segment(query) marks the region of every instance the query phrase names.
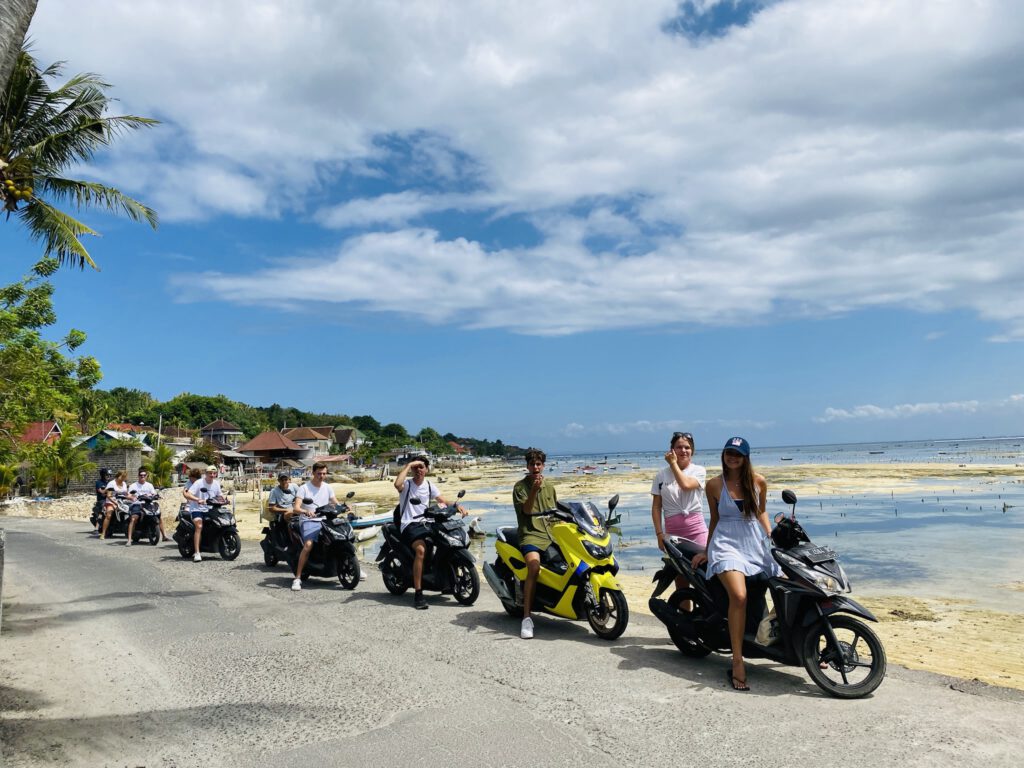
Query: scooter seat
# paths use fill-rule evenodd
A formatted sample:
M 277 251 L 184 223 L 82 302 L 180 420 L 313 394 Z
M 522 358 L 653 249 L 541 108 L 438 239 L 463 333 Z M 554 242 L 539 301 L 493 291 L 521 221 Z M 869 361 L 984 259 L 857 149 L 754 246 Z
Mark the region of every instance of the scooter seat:
M 497 529 L 497 535 L 498 539 L 514 547 L 519 548 L 519 532 L 518 527 L 509 526 L 507 527 L 502 527 Z
M 693 555 L 704 552 L 705 548 L 688 538 L 675 536 L 669 536 L 669 541 L 683 554 L 692 558 Z

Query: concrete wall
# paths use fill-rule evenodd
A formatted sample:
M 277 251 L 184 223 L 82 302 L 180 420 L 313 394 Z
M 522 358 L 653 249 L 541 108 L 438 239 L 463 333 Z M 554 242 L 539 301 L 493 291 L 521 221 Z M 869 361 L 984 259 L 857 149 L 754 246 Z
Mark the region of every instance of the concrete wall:
M 124 469 L 127 473 L 128 483 L 134 482 L 142 462 L 142 455 L 141 448 L 123 448 L 101 454 L 91 450 L 88 455 L 88 460 L 96 464 L 97 470 L 83 477 L 82 481 L 74 482 L 69 486 L 68 493 L 90 492 L 94 490 L 94 484 L 98 476 L 98 469 L 104 467 L 108 468 L 114 473 Z

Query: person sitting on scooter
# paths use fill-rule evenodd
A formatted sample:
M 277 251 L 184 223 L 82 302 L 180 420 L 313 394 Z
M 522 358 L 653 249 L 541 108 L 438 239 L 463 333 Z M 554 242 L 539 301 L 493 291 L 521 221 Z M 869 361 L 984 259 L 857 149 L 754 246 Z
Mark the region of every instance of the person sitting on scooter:
M 129 486 L 128 492 L 131 499 L 127 546 L 131 546 L 133 542 L 133 534 L 135 526 L 143 514 L 142 504 L 138 499 L 139 495 L 156 495 L 155 487 L 148 481 L 148 471 L 140 468 L 137 481 Z M 162 518 L 159 518 L 159 528 L 162 540 L 166 542 L 167 538 L 164 533 Z
M 429 467 L 429 460 L 424 456 L 418 456 L 406 463 L 395 478 L 394 487 L 400 492 L 400 508 L 401 518 L 400 529 L 403 540 L 413 550 L 414 558 L 412 573 L 414 592 L 414 607 L 419 610 L 428 609 L 428 604 L 422 592 L 422 576 L 428 538 L 430 531 L 424 520 L 424 513 L 433 499 L 440 505 L 447 506 L 447 502 L 441 497 L 437 488 L 425 477 Z M 410 503 L 413 496 L 420 500 L 419 504 Z M 413 477 L 406 479 L 411 470 Z
M 94 485 L 96 497 L 94 512 L 103 513 L 105 502 L 107 497 L 106 488 L 111 478 L 111 471 L 107 468 L 101 468 L 99 471 L 99 476 Z M 100 515 L 96 515 L 94 518 L 96 522 L 93 535 L 100 536 Z
M 769 576 L 779 575 L 780 570 L 772 557 L 770 539 L 771 528 L 766 511 L 767 484 L 764 477 L 754 472 L 749 457 L 750 450 L 748 442 L 740 436 L 727 440 L 722 453 L 722 475 L 708 482 L 706 492 L 711 518 L 706 555 L 698 553 L 691 561 L 694 568 L 707 561 L 707 578 L 717 575 L 729 597 L 728 621 L 732 653 L 732 669 L 727 673 L 731 687 L 738 691 L 749 691 L 742 652 L 746 621 L 747 588 L 746 577 L 765 573 Z
M 530 614 L 536 585 L 541 565 L 541 555 L 553 542 L 546 518 L 537 515 L 557 508 L 557 495 L 554 485 L 543 476 L 547 453 L 539 449 L 529 448 L 525 454 L 527 475 L 513 487 L 513 502 L 517 517 L 519 530 L 519 548 L 523 555 L 527 568 L 527 574 L 523 589 L 523 619 L 521 627 L 521 639 L 531 639 L 534 634 L 534 624 Z
M 668 466 L 659 471 L 652 484 L 652 519 L 659 549 L 665 553 L 665 536 L 675 536 L 687 538 L 705 548 L 707 543 L 707 528 L 704 520 L 702 502 L 706 480 L 706 468 L 691 462 L 695 446 L 692 434 L 688 432 L 674 432 L 670 441 L 670 448 L 664 457 Z M 676 576 L 676 588 L 685 588 L 690 585 L 683 576 Z M 690 606 L 685 604 L 684 609 L 689 610 Z
M 302 589 L 301 576 L 313 546 L 319 537 L 321 529 L 321 522 L 311 519 L 316 516 L 316 508 L 331 504 L 337 504 L 337 498 L 330 484 L 325 481 L 328 473 L 326 462 L 315 462 L 312 467 L 312 478 L 297 490 L 291 510 L 286 516 L 289 521 L 296 515 L 300 515 L 299 522 L 302 544 L 291 588 L 294 592 Z
M 271 490 L 268 499 L 268 512 L 272 514 L 283 514 L 287 516 L 292 512 L 297 490 L 290 482 L 290 477 L 288 473 L 283 472 L 278 475 L 278 485 Z
M 100 539 L 105 539 L 110 522 L 117 505 L 115 498 L 116 494 L 127 495 L 128 491 L 128 486 L 126 482 L 127 475 L 126 471 L 118 471 L 115 476 L 114 479 L 108 482 L 105 488 L 104 514 L 105 513 Z
M 206 503 L 207 499 L 221 496 L 221 488 L 217 478 L 217 466 L 210 465 L 206 467 L 204 476 L 195 482 L 182 493 L 189 502 L 189 512 L 195 529 L 194 536 L 194 550 L 193 561 L 198 563 L 202 560 L 200 551 L 202 526 L 207 510 Z

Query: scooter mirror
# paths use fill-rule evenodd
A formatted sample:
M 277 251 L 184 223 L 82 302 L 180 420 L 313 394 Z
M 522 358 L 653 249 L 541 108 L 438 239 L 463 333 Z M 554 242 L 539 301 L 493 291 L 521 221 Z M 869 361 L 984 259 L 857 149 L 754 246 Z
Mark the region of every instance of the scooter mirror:
M 413 504 L 414 505 L 422 505 L 422 499 L 414 496 L 409 499 L 409 503 Z
M 465 489 L 462 490 L 461 489 L 456 497 L 460 499 L 464 497 L 466 493 Z
M 617 494 L 611 498 L 608 503 L 609 512 L 615 511 L 614 510 L 617 506 L 619 502 L 619 495 Z
M 791 490 L 785 489 L 787 490 L 783 490 L 781 496 L 784 503 L 791 505 L 795 505 L 797 502 L 797 498 L 795 494 Z
M 350 499 L 354 497 L 356 495 L 356 491 L 350 491 L 350 492 L 346 494 L 346 499 Z

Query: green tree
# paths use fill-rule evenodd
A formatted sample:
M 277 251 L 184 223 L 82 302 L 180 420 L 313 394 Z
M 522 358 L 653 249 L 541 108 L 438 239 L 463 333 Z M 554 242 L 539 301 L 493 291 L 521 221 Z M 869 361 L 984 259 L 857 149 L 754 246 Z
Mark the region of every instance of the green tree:
M 42 445 L 36 449 L 32 462 L 36 483 L 43 483 L 52 491 L 64 492 L 72 481 L 80 480 L 88 473 L 95 471 L 96 465 L 88 460 L 88 455 L 86 450 L 75 445 L 73 437 L 69 432 L 65 432 L 53 445 Z
M 99 365 L 91 356 L 74 357 L 65 355 L 81 346 L 87 338 L 83 332 L 72 329 L 59 342 L 43 339 L 42 330 L 57 322 L 52 302 L 53 286 L 48 279 L 58 267 L 55 259 L 48 258 L 40 261 L 29 275 L 17 282 L 0 289 L 0 432 L 12 443 L 28 421 L 51 418 L 58 410 L 77 414 L 79 394 L 92 388 L 101 377 Z
M 380 423 L 373 417 L 368 415 L 352 417 L 351 424 L 365 434 L 369 435 L 371 434 L 375 435 L 381 433 L 382 427 Z
M 149 471 L 151 481 L 157 489 L 171 486 L 171 475 L 174 469 L 174 451 L 166 445 L 161 444 L 155 448 L 143 465 Z
M 380 430 L 380 436 L 391 438 L 406 439 L 408 436 L 405 427 L 397 423 L 390 423 L 383 426 Z
M 155 120 L 129 115 L 107 116 L 111 101 L 105 92 L 110 86 L 94 74 L 77 74 L 55 89 L 51 89 L 49 81 L 62 75 L 63 63 L 55 63 L 41 70 L 32 56 L 23 47 L 5 88 L 0 91 L 0 206 L 23 222 L 31 238 L 43 243 L 44 254 L 80 267 L 96 266 L 80 238 L 98 233 L 56 206 L 70 203 L 77 209 L 97 207 L 157 227 L 157 213 L 114 188 L 94 182 L 66 178 L 63 174 L 66 169 L 91 161 L 98 150 L 111 144 L 116 137 L 127 131 L 157 124 Z
M 6 499 L 12 494 L 16 486 L 18 474 L 17 467 L 10 465 L 0 465 L 0 498 Z
M 111 412 L 100 392 L 93 390 L 85 390 L 78 395 L 76 416 L 78 420 L 78 427 L 83 434 L 90 434 L 105 427 L 111 420 Z
M 216 447 L 212 442 L 204 441 L 198 445 L 186 456 L 185 461 L 190 462 L 202 462 L 208 465 L 219 465 L 221 457 Z

